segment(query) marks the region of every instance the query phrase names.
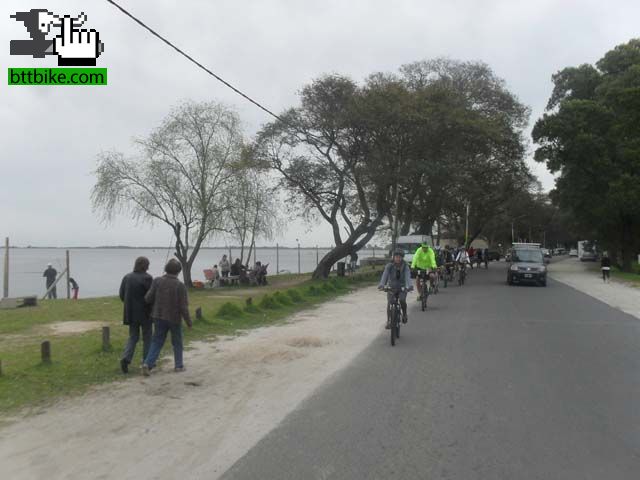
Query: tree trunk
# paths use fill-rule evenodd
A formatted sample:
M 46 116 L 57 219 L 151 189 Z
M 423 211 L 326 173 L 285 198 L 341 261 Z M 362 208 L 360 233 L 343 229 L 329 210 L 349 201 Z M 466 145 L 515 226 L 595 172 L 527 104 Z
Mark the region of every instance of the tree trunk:
M 352 233 L 348 239 L 341 244 L 336 246 L 321 259 L 313 273 L 312 279 L 325 279 L 329 276 L 331 269 L 336 262 L 352 253 L 356 252 L 365 246 L 371 239 L 377 230 L 381 222 L 376 220 L 366 227 L 360 226 Z

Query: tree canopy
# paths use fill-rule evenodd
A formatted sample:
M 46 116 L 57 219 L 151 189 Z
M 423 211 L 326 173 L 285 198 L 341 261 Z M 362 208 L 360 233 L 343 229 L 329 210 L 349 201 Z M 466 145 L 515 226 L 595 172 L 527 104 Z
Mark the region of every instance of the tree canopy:
M 537 122 L 532 135 L 539 146 L 535 154 L 536 161 L 545 162 L 552 172 L 559 174 L 553 196 L 561 207 L 569 211 L 585 234 L 597 239 L 618 256 L 624 269 L 631 269 L 633 256 L 640 248 L 640 40 L 635 39 L 608 52 L 596 64 L 565 68 L 553 76 L 554 88 L 545 113 Z

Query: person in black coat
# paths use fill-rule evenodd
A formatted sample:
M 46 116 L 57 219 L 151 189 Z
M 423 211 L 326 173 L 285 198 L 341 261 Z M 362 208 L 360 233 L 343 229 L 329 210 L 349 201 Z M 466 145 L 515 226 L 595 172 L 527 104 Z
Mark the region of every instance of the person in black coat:
M 48 291 L 47 298 L 50 299 L 57 299 L 57 286 L 50 287 L 55 283 L 57 276 L 57 272 L 55 268 L 53 268 L 51 263 L 48 263 L 47 268 L 44 272 L 42 276 L 46 278 L 46 287 Z
M 120 361 L 122 373 L 128 373 L 128 366 L 132 361 L 137 343 L 142 332 L 143 348 L 143 358 L 147 358 L 152 336 L 151 306 L 145 302 L 145 296 L 152 284 L 152 277 L 147 273 L 149 266 L 149 260 L 145 257 L 138 257 L 135 262 L 133 272 L 125 275 L 121 283 L 119 295 L 124 304 L 123 324 L 129 326 L 129 338 Z

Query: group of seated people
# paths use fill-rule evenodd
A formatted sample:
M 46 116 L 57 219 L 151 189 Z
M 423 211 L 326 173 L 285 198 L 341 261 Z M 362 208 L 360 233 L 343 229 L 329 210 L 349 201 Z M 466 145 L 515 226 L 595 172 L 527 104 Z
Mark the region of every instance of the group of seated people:
M 228 270 L 219 268 L 216 263 L 209 272 L 205 272 L 207 276 L 207 280 L 215 287 L 224 285 L 228 285 L 236 282 L 242 285 L 256 285 L 260 286 L 267 285 L 267 274 L 268 264 L 263 265 L 260 261 L 256 261 L 254 267 L 250 269 L 241 263 L 241 260 L 238 258 L 230 265 Z

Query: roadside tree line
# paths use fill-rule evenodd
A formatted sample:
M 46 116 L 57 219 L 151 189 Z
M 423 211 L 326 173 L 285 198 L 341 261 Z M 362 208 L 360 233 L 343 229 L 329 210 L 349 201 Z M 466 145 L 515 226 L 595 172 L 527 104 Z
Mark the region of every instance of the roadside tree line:
M 326 224 L 331 230 L 335 246 L 320 261 L 313 277 L 326 278 L 335 262 L 364 247 L 376 233 L 387 232 L 392 234 L 431 233 L 436 228 L 467 242 L 486 231 L 500 218 L 508 215 L 516 199 L 533 194 L 537 185 L 525 162 L 526 144 L 524 137 L 529 111 L 485 63 L 438 59 L 403 65 L 397 73 L 374 73 L 360 84 L 343 75 L 324 75 L 301 88 L 299 104 L 282 112 L 277 120 L 265 125 L 250 142 L 243 134 L 236 113 L 216 103 L 186 103 L 174 110 L 148 138 L 137 140 L 139 157 L 127 158 L 115 151 L 99 155 L 92 205 L 107 221 L 124 212 L 141 221 L 162 222 L 170 227 L 175 241 L 175 254 L 182 264 L 186 283 L 191 284 L 191 268 L 202 244 L 214 235 L 231 235 L 251 252 L 258 238 L 271 238 L 281 223 L 280 212 Z M 465 238 L 463 228 L 469 211 L 470 236 Z
M 536 160 L 545 163 L 552 172 L 557 173 L 556 188 L 550 193 L 553 199 L 573 222 L 577 231 L 585 238 L 596 239 L 626 271 L 632 271 L 635 254 L 640 253 L 640 39 L 634 39 L 607 52 L 595 65 L 585 64 L 575 67 L 568 67 L 553 75 L 554 88 L 545 113 L 537 122 L 532 135 L 539 146 L 535 154 Z

